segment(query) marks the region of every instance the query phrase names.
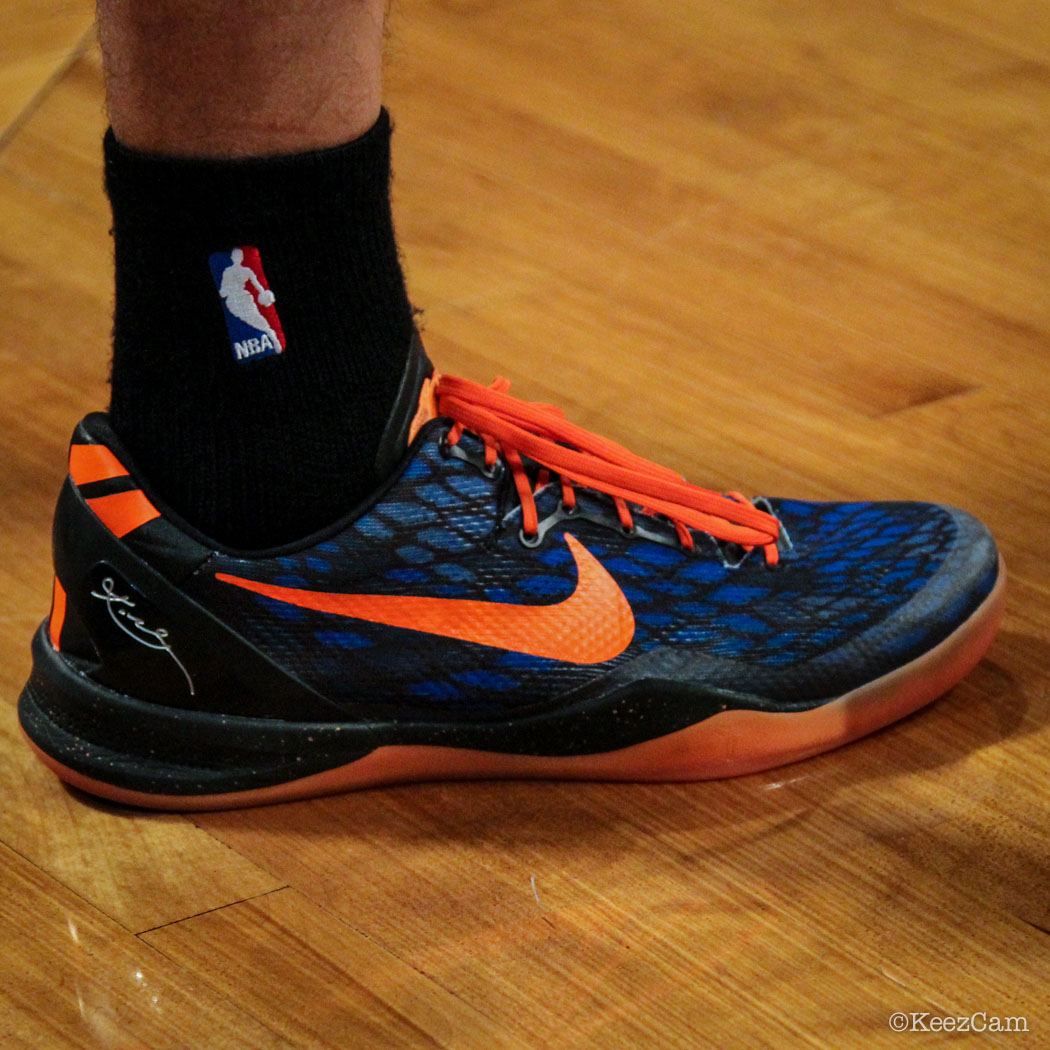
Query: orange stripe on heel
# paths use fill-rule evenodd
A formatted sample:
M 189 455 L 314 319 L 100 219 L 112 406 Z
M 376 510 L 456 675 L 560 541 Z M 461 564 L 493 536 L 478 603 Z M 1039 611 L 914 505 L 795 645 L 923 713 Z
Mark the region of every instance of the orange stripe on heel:
M 70 448 L 69 457 L 69 473 L 76 486 L 128 475 L 128 471 L 112 452 L 103 445 L 72 444 Z
M 112 494 L 87 500 L 86 502 L 105 525 L 119 538 L 161 515 L 146 497 L 141 490 L 136 490 Z
M 65 619 L 67 602 L 66 593 L 56 575 L 54 579 L 52 604 L 49 619 L 48 633 L 52 646 L 56 651 L 60 651 L 60 638 Z

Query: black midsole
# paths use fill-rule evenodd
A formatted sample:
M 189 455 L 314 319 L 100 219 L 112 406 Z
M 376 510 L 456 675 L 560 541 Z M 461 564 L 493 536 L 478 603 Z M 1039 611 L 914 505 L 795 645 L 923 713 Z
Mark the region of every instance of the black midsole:
M 81 774 L 121 788 L 156 794 L 202 795 L 268 787 L 353 762 L 377 748 L 390 745 L 430 745 L 538 756 L 586 755 L 616 750 L 683 729 L 729 708 L 768 709 L 768 702 L 711 686 L 646 678 L 567 698 L 564 705 L 490 721 L 473 723 L 386 719 L 364 722 L 307 722 L 217 714 L 158 705 L 116 692 L 94 681 L 52 648 L 43 625 L 33 639 L 33 672 L 19 699 L 19 718 L 28 737 L 47 755 Z

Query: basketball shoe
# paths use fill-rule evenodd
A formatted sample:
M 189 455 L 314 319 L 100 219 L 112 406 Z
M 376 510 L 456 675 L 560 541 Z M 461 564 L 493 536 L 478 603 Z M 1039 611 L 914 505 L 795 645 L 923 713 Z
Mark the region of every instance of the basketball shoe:
M 112 800 L 159 808 L 206 809 L 288 800 L 390 782 L 443 778 L 538 777 L 654 781 L 713 778 L 756 772 L 837 747 L 911 713 L 951 687 L 977 662 L 993 638 L 1002 607 L 1005 572 L 986 528 L 961 510 L 920 503 L 817 503 L 713 493 L 568 422 L 555 407 L 513 399 L 501 381 L 489 387 L 434 373 L 417 342 L 380 455 L 387 481 L 368 501 L 323 532 L 277 550 L 242 552 L 217 544 L 167 508 L 117 441 L 104 414 L 91 414 L 77 426 L 54 521 L 54 604 L 33 642 L 33 669 L 19 703 L 21 726 L 40 758 L 66 782 Z

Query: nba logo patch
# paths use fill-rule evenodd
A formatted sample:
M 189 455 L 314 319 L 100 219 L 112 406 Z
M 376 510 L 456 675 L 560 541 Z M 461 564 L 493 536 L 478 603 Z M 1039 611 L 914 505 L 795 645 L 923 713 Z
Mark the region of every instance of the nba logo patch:
M 258 249 L 245 245 L 228 251 L 214 253 L 209 256 L 209 266 L 221 301 L 235 361 L 245 362 L 282 353 L 287 345 L 276 309 L 274 293 L 270 290 L 262 265 Z

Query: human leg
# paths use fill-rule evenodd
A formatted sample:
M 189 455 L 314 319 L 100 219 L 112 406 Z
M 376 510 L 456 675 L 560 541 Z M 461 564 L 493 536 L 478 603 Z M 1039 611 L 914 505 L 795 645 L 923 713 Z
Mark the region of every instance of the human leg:
M 102 0 L 99 11 L 112 130 L 106 141 L 106 176 L 114 213 L 116 289 L 111 415 L 114 428 L 161 498 L 202 533 L 236 547 L 258 548 L 295 540 L 334 521 L 377 485 L 384 470 L 375 460 L 410 358 L 414 328 L 395 241 L 389 202 L 389 123 L 380 103 L 383 0 L 321 0 L 232 4 L 209 0 Z M 262 294 L 243 279 L 236 295 L 254 297 L 267 322 L 253 326 L 227 308 L 222 281 L 232 251 L 247 252 L 268 287 Z M 276 329 L 287 345 L 271 347 Z
M 302 152 L 340 145 L 364 134 L 378 119 L 381 103 L 381 64 L 386 0 L 253 0 L 234 4 L 221 0 L 99 0 L 98 11 L 109 115 L 116 138 L 126 146 L 149 153 L 212 158 L 253 157 Z

